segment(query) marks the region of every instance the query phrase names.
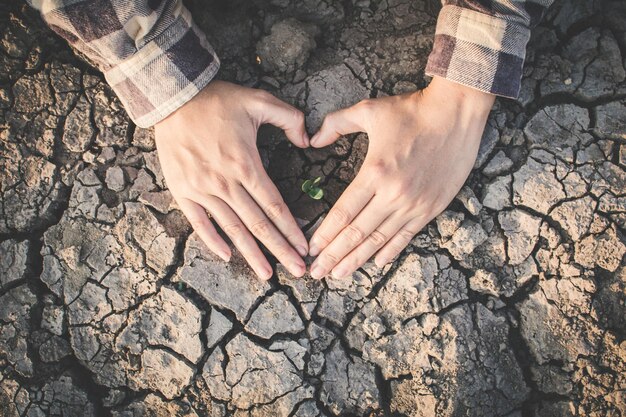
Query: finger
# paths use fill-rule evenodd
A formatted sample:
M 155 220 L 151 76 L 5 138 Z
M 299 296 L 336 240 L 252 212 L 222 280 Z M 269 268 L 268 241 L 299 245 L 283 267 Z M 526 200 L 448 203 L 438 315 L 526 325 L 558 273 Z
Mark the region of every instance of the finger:
M 311 146 L 318 148 L 326 146 L 336 141 L 341 136 L 357 132 L 364 131 L 364 109 L 365 105 L 362 102 L 354 106 L 331 113 L 326 116 L 320 129 L 311 139 Z
M 338 278 L 351 276 L 357 269 L 361 267 L 394 236 L 395 236 L 404 224 L 406 224 L 406 217 L 397 213 L 395 213 L 388 218 L 365 238 L 363 242 L 335 266 L 332 271 L 333 277 Z
M 305 118 L 303 112 L 275 97 L 270 92 L 263 95 L 264 101 L 259 109 L 261 117 L 261 123 L 269 123 L 282 129 L 289 140 L 295 145 L 301 148 L 305 148 L 309 146 L 309 138 L 305 126 Z
M 216 221 L 258 276 L 261 280 L 267 280 L 272 277 L 273 272 L 271 267 L 251 233 L 234 211 L 222 200 L 213 196 L 209 196 L 202 202 L 203 206 L 208 207 L 213 216 Z
M 375 262 L 378 267 L 381 268 L 393 260 L 410 242 L 413 238 L 430 220 L 427 216 L 423 216 L 415 218 L 403 226 L 386 244 L 377 254 L 375 258 Z
M 306 267 L 302 258 L 277 229 L 252 198 L 243 187 L 235 187 L 232 192 L 231 197 L 233 201 L 231 206 L 235 207 L 235 211 L 249 230 L 258 240 L 262 242 L 269 251 L 295 276 L 300 277 L 306 272 Z
M 311 238 L 309 248 L 309 255 L 313 256 L 317 256 L 345 227 L 349 225 L 373 197 L 374 191 L 372 187 L 368 186 L 357 176 L 332 208 L 320 226 Z
M 269 220 L 277 227 L 280 232 L 297 251 L 303 257 L 307 255 L 308 251 L 308 243 L 302 231 L 296 222 L 275 185 L 265 173 L 264 171 L 260 170 L 256 183 L 251 183 L 242 184 L 245 189 L 263 211 Z
M 178 203 L 180 208 L 198 235 L 205 244 L 209 250 L 216 254 L 226 262 L 230 260 L 232 254 L 228 245 L 218 233 L 208 216 L 204 208 L 198 204 L 183 197 Z
M 319 279 L 326 275 L 354 249 L 360 245 L 363 241 L 383 223 L 390 214 L 389 210 L 384 199 L 374 197 L 368 204 L 356 217 L 351 223 L 340 232 L 320 254 L 311 267 L 311 277 Z

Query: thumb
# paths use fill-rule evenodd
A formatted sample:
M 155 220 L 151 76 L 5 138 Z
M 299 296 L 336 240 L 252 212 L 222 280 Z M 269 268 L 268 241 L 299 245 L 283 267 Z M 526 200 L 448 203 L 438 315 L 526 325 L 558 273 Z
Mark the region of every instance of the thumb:
M 311 147 L 320 148 L 331 144 L 337 140 L 341 136 L 357 132 L 364 131 L 362 109 L 363 106 L 360 103 L 353 106 L 331 113 L 326 116 L 320 129 L 311 139 Z
M 309 147 L 309 138 L 305 128 L 305 118 L 303 112 L 288 104 L 268 93 L 264 96 L 265 100 L 261 108 L 261 123 L 268 123 L 280 128 L 284 131 L 290 142 L 301 148 Z

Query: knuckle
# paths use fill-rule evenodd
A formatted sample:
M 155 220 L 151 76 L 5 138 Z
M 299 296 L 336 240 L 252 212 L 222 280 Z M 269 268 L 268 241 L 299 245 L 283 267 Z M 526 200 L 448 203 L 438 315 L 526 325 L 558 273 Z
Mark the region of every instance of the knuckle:
M 377 181 L 379 181 L 381 177 L 386 177 L 389 171 L 387 164 L 382 160 L 378 159 L 373 161 L 369 163 L 368 169 L 373 178 Z
M 389 245 L 390 251 L 390 253 L 394 256 L 401 252 L 407 245 L 408 243 L 406 242 L 396 241 Z
M 320 261 L 321 263 L 329 266 L 336 265 L 339 261 L 339 257 L 333 253 L 332 252 L 328 252 L 321 257 Z
M 359 102 L 358 102 L 356 106 L 362 111 L 369 111 L 371 108 L 373 104 L 373 100 L 371 99 L 364 99 Z
M 387 241 L 387 237 L 381 232 L 379 230 L 375 230 L 369 237 L 369 241 L 376 247 L 380 247 Z
M 399 237 L 401 238 L 401 242 L 399 242 L 397 246 L 399 246 L 403 248 L 405 244 L 413 238 L 416 233 L 406 228 L 402 228 L 398 233 Z
M 400 180 L 402 181 L 395 181 L 390 184 L 386 192 L 387 199 L 390 203 L 401 206 L 406 209 L 410 209 L 413 205 L 412 198 L 412 194 L 413 190 L 410 181 Z
M 324 247 L 326 247 L 331 241 L 331 239 L 327 237 L 325 233 L 320 233 L 315 235 L 315 239 Z
M 408 181 L 407 180 L 403 180 L 398 182 L 397 182 L 394 188 L 395 190 L 396 195 L 405 197 L 409 195 L 413 190 L 412 184 Z
M 192 227 L 195 231 L 198 231 L 204 229 L 208 226 L 208 222 L 211 220 L 200 218 L 188 218 L 189 222 Z
M 365 237 L 363 231 L 358 228 L 358 227 L 351 224 L 344 229 L 344 233 L 348 240 L 355 244 L 358 243 L 362 242 Z
M 293 114 L 293 118 L 299 123 L 297 124 L 303 124 L 305 120 L 305 117 L 303 112 L 295 108 L 292 109 Z
M 227 235 L 233 239 L 237 239 L 242 237 L 245 233 L 245 229 L 242 223 L 232 223 L 224 225 L 222 228 Z
M 218 173 L 212 178 L 213 186 L 214 186 L 216 191 L 221 194 L 228 194 L 230 187 L 228 181 L 224 175 Z
M 343 227 L 347 226 L 351 218 L 351 217 L 348 211 L 340 207 L 335 207 L 330 211 L 329 215 L 331 222 L 338 226 Z
M 284 203 L 280 202 L 272 202 L 265 207 L 264 211 L 270 220 L 274 221 L 280 218 L 284 215 L 286 211 L 286 207 Z
M 242 182 L 246 182 L 250 181 L 253 177 L 253 171 L 252 164 L 244 161 L 243 159 L 239 159 L 234 165 L 235 171 L 237 173 L 238 177 Z
M 266 91 L 261 89 L 257 89 L 256 91 L 255 89 L 255 95 L 257 99 L 258 100 L 262 102 L 269 102 L 273 97 L 270 93 Z
M 276 257 L 277 259 L 282 260 L 289 259 L 291 252 L 288 246 L 284 245 L 281 245 L 272 251 Z
M 256 222 L 250 227 L 250 229 L 253 234 L 254 235 L 260 239 L 263 239 L 268 237 L 270 233 L 271 227 L 267 220 L 260 220 Z
M 204 191 L 206 190 L 206 185 L 205 180 L 202 176 L 194 175 L 195 176 L 190 176 L 188 180 L 187 179 L 188 189 L 193 192 Z

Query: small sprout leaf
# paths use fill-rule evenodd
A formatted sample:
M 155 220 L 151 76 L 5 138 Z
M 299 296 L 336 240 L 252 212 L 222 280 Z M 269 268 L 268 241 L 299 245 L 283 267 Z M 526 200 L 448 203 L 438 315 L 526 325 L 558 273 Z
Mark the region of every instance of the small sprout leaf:
M 304 181 L 301 188 L 304 193 L 309 193 L 313 185 L 313 181 L 309 179 L 309 180 Z
M 309 197 L 310 197 L 315 200 L 320 200 L 324 195 L 324 190 L 318 187 L 312 187 L 308 193 Z
M 303 182 L 301 187 L 302 191 L 306 194 L 311 198 L 317 200 L 323 198 L 324 192 L 322 188 L 317 185 L 322 181 L 322 177 L 317 177 L 314 179 L 309 179 Z

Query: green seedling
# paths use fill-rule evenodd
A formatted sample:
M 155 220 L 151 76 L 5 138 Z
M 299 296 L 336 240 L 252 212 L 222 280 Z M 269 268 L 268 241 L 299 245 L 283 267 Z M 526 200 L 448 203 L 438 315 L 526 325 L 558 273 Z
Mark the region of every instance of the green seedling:
M 317 185 L 321 182 L 321 177 L 317 177 L 317 178 L 304 181 L 301 188 L 303 192 L 311 198 L 315 200 L 320 200 L 324 195 L 324 190 Z

